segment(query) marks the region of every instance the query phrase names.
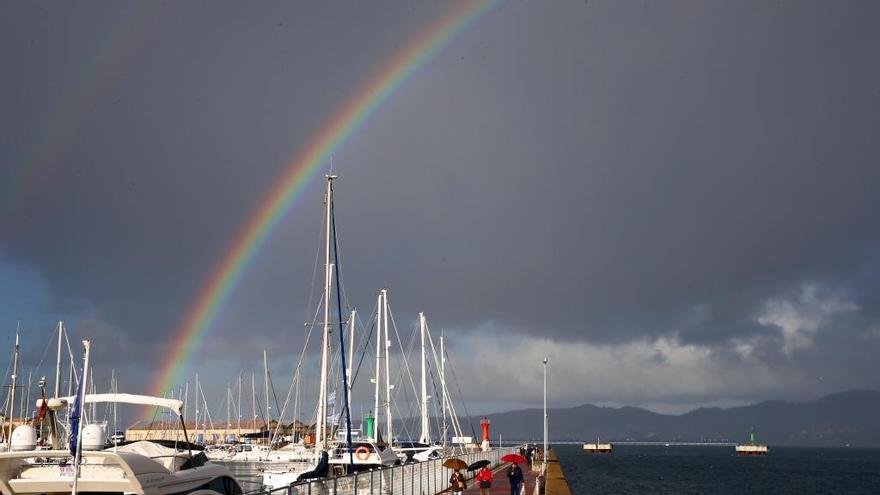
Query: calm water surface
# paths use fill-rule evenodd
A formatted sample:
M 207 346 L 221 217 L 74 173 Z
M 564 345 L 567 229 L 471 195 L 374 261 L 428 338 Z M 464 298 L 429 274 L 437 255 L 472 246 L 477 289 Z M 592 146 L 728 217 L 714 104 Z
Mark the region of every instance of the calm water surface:
M 880 494 L 880 449 L 810 448 L 771 447 L 770 455 L 763 457 L 742 457 L 734 455 L 732 447 L 616 446 L 612 455 L 586 455 L 580 445 L 556 445 L 555 449 L 573 494 L 721 494 L 765 493 L 782 494 Z M 245 463 L 228 464 L 246 491 L 259 489 L 261 478 L 256 465 Z
M 794 494 L 880 494 L 880 449 L 826 448 L 797 448 L 771 447 L 770 453 L 763 457 L 741 457 L 734 454 L 733 447 L 616 446 L 613 455 L 586 455 L 580 445 L 559 445 L 554 447 L 573 494 L 732 494 L 755 493 Z

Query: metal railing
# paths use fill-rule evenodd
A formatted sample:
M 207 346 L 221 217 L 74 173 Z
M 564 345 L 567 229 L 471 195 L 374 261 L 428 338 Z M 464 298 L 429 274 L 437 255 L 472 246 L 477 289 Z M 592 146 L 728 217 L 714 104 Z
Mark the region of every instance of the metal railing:
M 450 488 L 448 481 L 453 471 L 443 466 L 443 462 L 450 458 L 457 458 L 471 464 L 479 460 L 489 460 L 492 469 L 500 465 L 502 456 L 520 451 L 518 445 L 490 450 L 489 452 L 474 452 L 433 459 L 427 461 L 373 469 L 347 475 L 294 483 L 288 486 L 272 490 L 259 490 L 250 492 L 246 495 L 434 495 Z M 476 473 L 462 471 L 471 484 Z

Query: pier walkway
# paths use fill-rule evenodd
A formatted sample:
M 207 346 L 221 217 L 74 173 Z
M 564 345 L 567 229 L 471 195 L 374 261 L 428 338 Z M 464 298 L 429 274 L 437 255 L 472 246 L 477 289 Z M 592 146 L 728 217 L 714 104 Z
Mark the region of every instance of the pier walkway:
M 570 491 L 559 463 L 554 451 L 551 448 L 548 452 L 548 462 L 545 495 L 571 495 Z M 506 474 L 509 464 L 504 464 L 493 471 L 494 481 L 490 490 L 491 495 L 510 495 L 510 486 Z M 524 483 L 527 495 L 537 495 L 535 487 L 542 463 L 538 461 L 533 466 L 532 470 L 523 465 Z M 479 484 L 471 478 L 468 482 L 468 487 L 464 494 L 469 495 L 480 495 Z

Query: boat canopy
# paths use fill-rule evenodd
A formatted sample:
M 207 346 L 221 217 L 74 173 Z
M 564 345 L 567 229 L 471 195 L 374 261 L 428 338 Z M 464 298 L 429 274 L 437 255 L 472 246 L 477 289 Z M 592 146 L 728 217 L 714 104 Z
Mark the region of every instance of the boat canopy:
M 176 415 L 181 416 L 183 402 L 179 400 L 140 395 L 128 394 L 117 394 L 110 393 L 106 394 L 86 394 L 84 404 L 99 403 L 121 403 L 162 407 L 173 411 Z M 64 408 L 75 401 L 76 396 L 71 396 L 54 399 L 49 399 L 49 406 L 52 408 Z M 41 405 L 42 398 L 37 405 Z

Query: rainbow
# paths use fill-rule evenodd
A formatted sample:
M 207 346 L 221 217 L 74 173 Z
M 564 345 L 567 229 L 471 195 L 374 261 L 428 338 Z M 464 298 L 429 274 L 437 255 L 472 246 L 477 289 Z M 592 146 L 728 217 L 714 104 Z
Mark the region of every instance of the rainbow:
M 174 346 L 162 364 L 159 375 L 151 390 L 152 395 L 159 396 L 182 383 L 192 354 L 197 349 L 244 272 L 309 181 L 334 152 L 403 84 L 423 65 L 453 40 L 456 36 L 496 5 L 501 0 L 480 0 L 462 2 L 422 30 L 422 34 L 391 58 L 347 104 L 340 108 L 306 147 L 289 162 L 275 186 L 263 198 L 258 207 L 238 232 L 207 280 L 203 284 L 181 323 L 175 331 L 172 340 Z

